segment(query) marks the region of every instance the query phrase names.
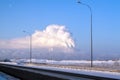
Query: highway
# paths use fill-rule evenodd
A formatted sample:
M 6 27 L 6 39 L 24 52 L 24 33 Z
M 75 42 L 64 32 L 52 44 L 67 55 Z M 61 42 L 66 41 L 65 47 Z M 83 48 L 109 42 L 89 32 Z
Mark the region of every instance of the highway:
M 4 64 L 0 63 L 0 71 L 1 71 L 16 77 L 22 80 L 120 80 L 118 79 L 106 77 L 96 76 L 92 75 L 82 74 L 75 73 L 63 71 L 50 69 L 44 69 L 27 66 L 18 65 Z

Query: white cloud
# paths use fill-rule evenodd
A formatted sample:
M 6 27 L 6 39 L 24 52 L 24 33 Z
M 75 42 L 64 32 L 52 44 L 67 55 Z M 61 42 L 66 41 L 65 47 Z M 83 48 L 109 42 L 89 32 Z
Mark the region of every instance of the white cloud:
M 32 34 L 32 47 L 35 48 L 49 48 L 50 51 L 52 51 L 56 48 L 58 48 L 68 50 L 73 49 L 71 48 L 75 47 L 75 44 L 73 38 L 72 38 L 70 33 L 68 31 L 65 26 L 58 25 L 54 25 L 54 24 L 52 25 L 48 25 L 45 30 L 41 31 L 40 30 L 36 30 L 35 33 Z M 14 39 L 8 40 L 0 40 L 0 48 L 29 48 L 29 44 L 30 44 L 29 42 L 30 38 L 31 37 L 27 36 L 26 37 Z

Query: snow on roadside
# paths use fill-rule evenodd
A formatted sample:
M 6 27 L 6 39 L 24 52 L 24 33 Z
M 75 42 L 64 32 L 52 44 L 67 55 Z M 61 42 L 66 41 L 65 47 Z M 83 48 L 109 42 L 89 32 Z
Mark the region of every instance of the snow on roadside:
M 67 72 L 79 74 L 91 75 L 92 77 L 92 75 L 95 76 L 106 77 L 111 78 L 120 79 L 120 73 L 112 72 L 104 71 L 90 70 L 85 69 L 87 70 L 83 69 L 76 69 L 68 68 L 58 67 L 44 66 L 38 66 L 32 65 L 28 65 L 28 67 L 38 68 L 43 69 L 53 70 L 58 71 Z
M 91 61 L 83 60 L 63 60 L 59 61 L 53 60 L 39 59 L 32 59 L 33 64 L 34 63 L 38 63 L 39 65 L 39 63 L 50 64 L 65 65 L 77 65 L 75 66 L 79 65 L 77 66 L 82 65 L 90 65 Z M 93 62 L 94 66 L 116 66 L 120 67 L 120 60 L 112 61 L 114 60 L 102 61 L 96 60 L 94 61 Z M 26 63 L 31 61 L 28 59 L 19 59 L 17 60 L 13 59 L 10 61 L 20 63 Z

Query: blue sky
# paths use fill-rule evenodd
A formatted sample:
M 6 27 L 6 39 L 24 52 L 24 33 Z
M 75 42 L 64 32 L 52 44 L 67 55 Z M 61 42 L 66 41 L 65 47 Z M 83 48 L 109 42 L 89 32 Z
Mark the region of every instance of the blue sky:
M 26 36 L 27 35 L 21 31 L 25 30 L 28 31 L 32 34 L 36 30 L 44 30 L 46 26 L 50 24 L 54 24 L 65 25 L 72 34 L 73 37 L 76 42 L 76 44 L 77 48 L 78 48 L 84 52 L 84 51 L 89 52 L 90 50 L 90 13 L 89 9 L 85 6 L 80 4 L 76 4 L 77 0 L 0 0 L 0 40 L 7 40 L 22 37 Z M 101 54 L 120 54 L 120 35 L 120 4 L 119 6 L 120 0 L 82 0 L 80 1 L 91 6 L 93 14 L 93 43 L 94 53 Z

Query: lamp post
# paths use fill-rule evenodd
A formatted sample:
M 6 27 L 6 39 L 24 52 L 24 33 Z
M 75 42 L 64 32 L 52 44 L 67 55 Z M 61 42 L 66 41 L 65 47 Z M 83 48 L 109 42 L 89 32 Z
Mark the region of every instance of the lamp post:
M 91 42 L 90 40 L 91 44 L 90 47 L 91 45 L 91 67 L 93 67 L 93 40 L 92 27 L 92 10 L 90 6 L 79 1 L 77 3 L 87 6 L 89 8 L 91 16 L 90 14 L 90 16 L 91 20 L 90 18 L 90 32 Z
M 32 58 L 32 36 L 29 32 L 25 31 L 22 32 L 29 34 L 30 38 L 30 63 L 33 61 L 31 60 Z

